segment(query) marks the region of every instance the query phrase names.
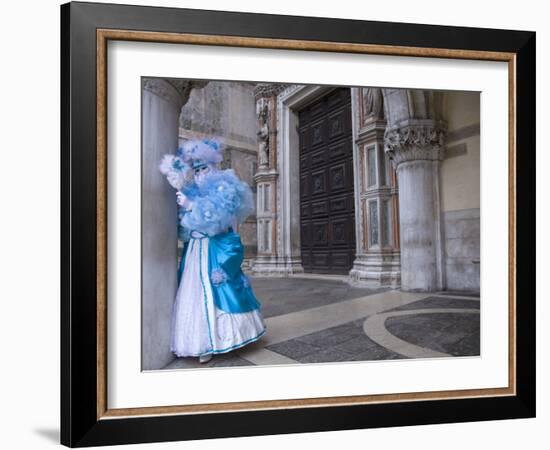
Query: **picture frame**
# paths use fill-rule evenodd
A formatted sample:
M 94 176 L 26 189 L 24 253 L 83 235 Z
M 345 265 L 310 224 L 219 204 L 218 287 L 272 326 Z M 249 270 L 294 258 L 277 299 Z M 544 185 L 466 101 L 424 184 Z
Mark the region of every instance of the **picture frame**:
M 244 13 L 72 2 L 61 6 L 61 386 L 61 444 L 72 447 L 356 429 L 366 428 L 535 417 L 535 171 L 535 32 Z M 495 61 L 507 62 L 509 75 L 508 84 L 508 230 L 509 280 L 508 287 L 508 387 L 502 388 L 381 394 L 375 395 L 304 398 L 197 405 L 179 405 L 119 410 L 109 408 L 107 402 L 107 236 L 107 105 L 107 45 L 109 41 L 152 42 L 171 45 L 184 44 L 241 48 L 277 49 L 336 53 Z

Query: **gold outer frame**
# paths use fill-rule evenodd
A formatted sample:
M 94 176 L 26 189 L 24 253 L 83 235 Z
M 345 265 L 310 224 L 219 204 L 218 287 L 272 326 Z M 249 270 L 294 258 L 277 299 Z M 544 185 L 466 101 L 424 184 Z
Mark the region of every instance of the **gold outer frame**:
M 96 29 L 97 131 L 97 271 L 97 420 L 108 420 L 126 417 L 208 413 L 336 406 L 399 402 L 506 396 L 516 396 L 516 166 L 516 53 L 382 45 L 282 39 L 256 38 L 233 36 L 154 32 L 110 29 Z M 509 82 L 508 97 L 509 102 L 508 189 L 508 203 L 509 209 L 508 226 L 509 268 L 508 305 L 509 309 L 508 322 L 509 337 L 508 344 L 508 387 L 499 388 L 415 392 L 396 394 L 384 394 L 238 402 L 108 409 L 107 400 L 107 280 L 107 127 L 107 44 L 108 40 L 114 40 L 260 48 L 388 55 L 394 56 L 427 57 L 499 61 L 508 63 Z

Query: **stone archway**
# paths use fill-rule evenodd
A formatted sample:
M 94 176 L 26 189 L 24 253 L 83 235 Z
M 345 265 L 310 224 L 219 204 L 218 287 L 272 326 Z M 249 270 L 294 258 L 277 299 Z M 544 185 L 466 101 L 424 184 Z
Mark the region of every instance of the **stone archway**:
M 281 276 L 303 272 L 301 257 L 300 224 L 300 198 L 297 194 L 300 188 L 299 173 L 299 165 L 298 109 L 324 95 L 332 89 L 328 86 L 280 85 L 258 85 L 257 100 L 260 128 L 259 132 L 261 151 L 268 149 L 269 157 L 264 159 L 266 163 L 260 164 L 256 179 L 258 186 L 257 208 L 258 228 L 258 255 L 253 266 L 253 272 L 265 275 Z
M 333 91 L 334 86 L 289 85 L 258 85 L 257 102 L 259 122 L 260 157 L 259 170 L 256 176 L 258 190 L 257 205 L 258 255 L 253 265 L 253 271 L 257 274 L 282 276 L 304 272 L 301 255 L 300 184 L 299 123 L 299 110 Z

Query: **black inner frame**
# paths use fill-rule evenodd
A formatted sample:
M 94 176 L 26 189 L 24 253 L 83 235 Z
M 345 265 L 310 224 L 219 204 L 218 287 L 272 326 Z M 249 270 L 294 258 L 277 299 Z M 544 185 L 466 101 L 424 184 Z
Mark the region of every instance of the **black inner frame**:
M 76 2 L 61 5 L 61 359 L 61 443 L 72 447 L 320 431 L 535 417 L 535 59 L 535 32 L 305 17 Z M 96 273 L 97 268 L 96 245 L 96 32 L 99 28 L 272 38 L 504 52 L 517 54 L 516 69 L 516 232 L 517 360 L 516 368 L 517 396 L 453 399 L 322 407 L 108 419 L 97 420 Z

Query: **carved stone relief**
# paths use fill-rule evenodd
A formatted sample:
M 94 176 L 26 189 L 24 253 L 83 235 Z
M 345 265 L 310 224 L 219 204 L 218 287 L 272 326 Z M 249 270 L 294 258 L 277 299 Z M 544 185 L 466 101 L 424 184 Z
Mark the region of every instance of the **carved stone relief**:
M 377 119 L 383 119 L 384 108 L 383 97 L 381 88 L 374 87 L 370 88 L 363 88 L 363 99 L 364 117 L 365 121 L 370 118 Z

